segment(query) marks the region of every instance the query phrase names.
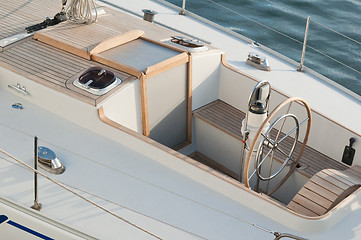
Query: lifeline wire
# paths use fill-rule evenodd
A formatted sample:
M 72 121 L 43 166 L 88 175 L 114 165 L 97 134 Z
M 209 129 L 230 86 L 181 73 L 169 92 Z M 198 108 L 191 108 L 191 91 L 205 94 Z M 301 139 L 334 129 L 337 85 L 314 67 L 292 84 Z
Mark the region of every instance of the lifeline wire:
M 335 30 L 311 18 L 311 22 L 312 21 L 317 24 L 318 24 L 323 27 L 337 34 L 354 42 L 360 45 L 361 45 L 361 42 L 358 41 L 350 37 Z M 284 9 L 290 12 L 294 13 L 294 14 L 304 18 L 308 18 L 307 17 L 296 12 L 279 4 L 273 2 L 269 0 L 264 0 L 274 5 Z
M 170 224 L 155 218 L 147 215 L 143 213 L 125 206 L 118 203 L 105 198 L 92 193 L 86 191 L 74 186 L 62 182 L 58 182 L 60 183 L 71 188 L 76 190 L 85 194 L 87 194 L 100 200 L 105 201 L 109 203 L 113 204 L 117 206 L 128 210 L 148 218 L 154 220 L 158 222 L 169 226 L 182 231 L 188 233 L 197 237 L 201 239 L 207 239 L 203 237 L 196 234 L 180 228 L 176 226 Z M 31 170 L 29 169 L 23 165 L 12 161 L 6 158 L 0 156 L 0 159 L 2 159 L 10 163 L 22 168 L 26 170 Z
M 69 192 L 102 210 L 115 217 L 136 228 L 158 239 L 162 239 L 162 238 L 151 232 L 121 217 L 109 210 L 102 206 L 101 206 L 87 198 L 80 195 L 75 192 L 69 188 L 57 181 L 40 172 L 27 164 L 1 149 L 0 148 L 0 152 L 14 160 L 32 171 L 38 174 L 52 182 L 57 185 Z
M 300 44 L 304 44 L 302 42 L 288 35 L 268 26 L 257 21 L 247 16 L 235 11 L 212 0 L 206 0 L 220 7 L 232 12 L 249 20 L 276 33 L 277 33 L 291 40 Z M 321 51 L 314 48 L 309 45 L 307 45 L 307 47 L 328 58 L 340 64 L 345 67 L 349 68 L 351 70 L 360 74 L 361 74 L 361 72 L 354 68 L 332 57 Z M 361 45 L 361 42 L 358 41 L 326 26 L 314 20 L 310 20 L 336 33 L 356 43 Z M 268 0 L 266 0 L 267 2 L 285 9 L 291 12 L 295 12 L 282 6 L 278 4 L 272 2 Z M 295 14 L 302 17 L 306 17 L 298 13 Z
M 26 168 L 40 175 L 45 178 L 69 192 L 91 204 L 100 209 L 132 226 L 158 239 L 163 240 L 162 238 L 151 232 L 125 219 L 119 216 L 111 211 L 100 205 L 99 205 L 91 200 L 86 198 L 75 192 L 63 184 L 51 178 L 30 166 L 24 162 L 18 159 L 0 148 L 0 152 L 14 160 L 21 165 Z M 259 225 L 239 218 L 224 212 L 220 210 L 206 205 L 197 201 L 183 197 L 189 200 L 200 205 L 208 208 L 225 215 L 236 219 L 242 222 L 261 230 L 274 235 L 276 232 L 268 229 Z M 94 196 L 112 203 L 111 201 L 104 199 L 92 194 L 88 193 L 90 195 Z M 191 234 L 204 239 L 204 238 L 193 233 Z M 87 193 L 86 191 L 81 190 L 80 191 Z M 7 159 L 0 157 L 1 158 L 7 161 Z M 168 225 L 173 227 L 172 225 L 166 224 Z M 156 219 L 155 220 L 162 222 Z M 191 233 L 186 231 L 184 232 Z M 137 211 L 133 211 L 137 213 Z M 77 188 L 73 187 L 78 190 Z
M 298 43 L 303 44 L 302 42 L 288 35 L 268 26 L 261 23 L 247 16 L 233 10 L 218 3 L 211 0 L 206 0 L 208 1 L 223 8 L 236 14 L 245 18 L 249 19 L 249 20 L 254 22 L 255 23 L 268 29 L 281 35 L 294 41 Z
M 83 158 L 98 164 L 102 166 L 113 170 L 130 177 L 149 185 L 170 193 L 187 200 L 214 211 L 232 218 L 249 225 L 265 231 L 266 228 L 260 227 L 260 225 L 253 223 L 235 216 L 216 208 L 207 205 L 203 203 L 187 197 L 159 186 L 143 180 L 137 177 L 110 167 L 76 153 L 68 150 L 56 145 L 46 141 L 39 139 L 43 142 L 47 143 L 65 151 L 66 151 Z M 132 223 L 101 206 L 76 193 L 62 184 L 45 175 L 13 156 L 7 153 L 0 148 L 0 152 L 8 156 L 13 159 L 17 162 L 30 170 L 38 173 L 45 178 L 65 189 L 77 196 L 110 214 L 114 216 L 139 229 L 148 233 L 148 231 Z M 32 137 L 31 135 L 0 122 L 0 124 L 8 128 L 27 136 Z M 149 234 L 159 239 L 162 239 L 157 236 L 150 233 Z M 269 230 L 265 232 L 272 233 L 276 233 L 273 231 L 269 231 Z M 198 236 L 197 235 L 192 233 L 193 235 Z M 167 224 L 171 227 L 172 225 Z

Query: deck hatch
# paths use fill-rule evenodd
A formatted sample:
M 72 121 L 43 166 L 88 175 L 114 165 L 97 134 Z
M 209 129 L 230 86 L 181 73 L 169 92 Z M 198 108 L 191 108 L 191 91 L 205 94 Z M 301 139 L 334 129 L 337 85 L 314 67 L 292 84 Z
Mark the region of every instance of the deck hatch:
M 208 50 L 208 47 L 202 42 L 198 40 L 190 38 L 188 38 L 180 36 L 172 36 L 170 40 L 167 41 L 168 43 L 176 45 L 187 51 L 193 52 L 197 52 L 204 51 Z
M 104 69 L 100 67 L 91 67 L 81 74 L 80 77 L 75 80 L 73 84 L 76 86 L 96 95 L 102 95 L 108 92 L 115 87 L 121 83 L 122 81 L 120 78 L 116 77 L 114 73 L 111 71 Z

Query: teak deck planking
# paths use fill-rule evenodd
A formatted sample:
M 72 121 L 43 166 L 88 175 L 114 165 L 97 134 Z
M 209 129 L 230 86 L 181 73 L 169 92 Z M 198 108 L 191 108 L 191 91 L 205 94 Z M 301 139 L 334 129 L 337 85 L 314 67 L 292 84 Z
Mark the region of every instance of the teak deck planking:
M 308 181 L 291 201 L 287 206 L 289 208 L 301 214 L 309 216 L 321 216 L 329 211 L 347 197 L 361 186 L 361 173 L 356 171 L 361 168 L 358 166 L 354 166 L 346 170 L 325 169 L 319 172 Z
M 4 48 L 0 48 L 0 65 L 43 85 L 47 86 L 83 101 L 96 106 L 116 91 L 124 86 L 128 82 L 136 78 L 130 75 L 138 76 L 138 72 L 128 71 L 126 66 L 121 68 L 117 65 L 112 66 L 99 62 L 86 59 L 88 53 L 100 43 L 104 42 L 109 39 L 134 30 L 143 31 L 146 38 L 153 42 L 158 43 L 163 45 L 162 40 L 170 38 L 175 32 L 157 25 L 129 15 L 113 9 L 104 7 L 106 14 L 98 16 L 98 22 L 91 24 L 77 24 L 66 22 L 38 31 L 35 36 L 44 36 L 48 41 L 41 42 L 30 38 L 22 40 Z M 7 1 L 1 0 L 2 7 L 0 11 L 0 40 L 9 37 L 25 32 L 25 27 L 42 22 L 47 17 L 52 18 L 61 8 L 61 3 L 57 4 L 49 0 L 34 0 L 30 2 L 24 2 L 19 0 L 11 1 Z M 83 72 L 91 66 L 100 66 L 110 70 L 125 81 L 107 94 L 100 96 L 96 96 L 85 91 L 72 86 L 69 82 L 74 80 Z M 75 52 L 84 52 L 86 53 L 82 58 L 81 54 L 72 54 L 71 49 L 75 49 Z M 169 47 L 174 49 L 174 45 Z M 60 46 L 56 45 L 60 42 Z
M 242 141 L 241 128 L 241 122 L 245 117 L 245 113 L 233 107 L 226 103 L 221 100 L 217 100 L 204 106 L 192 112 L 195 117 L 200 119 L 215 127 L 241 141 Z M 327 156 L 308 146 L 307 146 L 301 159 L 300 163 L 302 167 L 296 170 L 305 175 L 309 178 L 318 172 L 324 169 L 329 168 L 341 170 L 347 169 L 348 167 L 337 161 Z M 290 148 L 292 146 L 293 140 L 291 137 L 287 137 L 283 142 L 285 142 L 286 147 Z M 294 156 L 297 156 L 301 146 L 302 145 L 298 143 L 296 146 Z M 275 136 L 276 132 L 275 131 L 270 133 Z M 283 156 L 275 154 L 276 158 Z
M 308 168 L 296 170 L 310 178 L 297 194 L 286 207 L 300 214 L 312 217 L 320 216 L 326 213 L 361 186 L 361 167 L 356 165 L 350 168 L 332 159 L 312 148 L 307 146 L 300 162 L 301 165 L 306 164 Z M 245 113 L 235 108 L 220 100 L 217 100 L 192 112 L 197 119 L 198 118 L 234 137 L 240 141 L 242 140 L 241 129 L 241 122 L 245 117 Z M 217 164 L 213 164 L 212 160 L 207 159 L 200 153 L 195 153 L 192 157 L 234 178 L 236 177 L 233 172 Z M 291 147 L 293 139 L 290 138 L 285 140 Z M 296 155 L 299 150 L 296 145 Z

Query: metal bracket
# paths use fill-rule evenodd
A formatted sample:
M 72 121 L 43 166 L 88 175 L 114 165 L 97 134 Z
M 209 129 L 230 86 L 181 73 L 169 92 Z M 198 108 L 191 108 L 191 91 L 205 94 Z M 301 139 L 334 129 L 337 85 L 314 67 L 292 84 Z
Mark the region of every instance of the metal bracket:
M 26 89 L 23 85 L 22 87 L 19 83 L 16 85 L 8 85 L 8 87 L 13 89 L 19 92 L 20 93 L 24 94 L 25 95 L 29 95 L 29 91 L 28 93 Z

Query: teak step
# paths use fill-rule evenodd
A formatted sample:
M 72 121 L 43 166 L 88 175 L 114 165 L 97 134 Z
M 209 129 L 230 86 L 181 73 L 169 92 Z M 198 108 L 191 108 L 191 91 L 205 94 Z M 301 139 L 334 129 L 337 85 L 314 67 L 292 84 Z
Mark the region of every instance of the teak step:
M 216 100 L 194 111 L 193 112 L 193 116 L 209 124 L 241 141 L 242 140 L 241 129 L 241 123 L 246 114 L 221 100 Z M 312 148 L 307 146 L 300 161 L 300 165 L 304 167 L 296 170 L 309 178 L 310 178 L 318 172 L 324 169 L 329 169 L 345 170 L 349 167 L 331 158 Z M 290 137 L 288 137 L 284 140 L 290 148 L 294 140 Z M 296 155 L 300 150 L 301 143 L 297 143 L 294 154 Z M 276 130 L 270 133 L 272 134 L 277 134 Z M 274 157 L 282 157 L 277 155 Z
M 320 216 L 326 213 L 361 186 L 361 167 L 355 166 L 347 170 L 342 171 L 333 169 L 325 169 L 319 172 L 310 179 L 301 189 L 287 206 L 290 209 L 294 210 L 294 211 L 307 216 Z

